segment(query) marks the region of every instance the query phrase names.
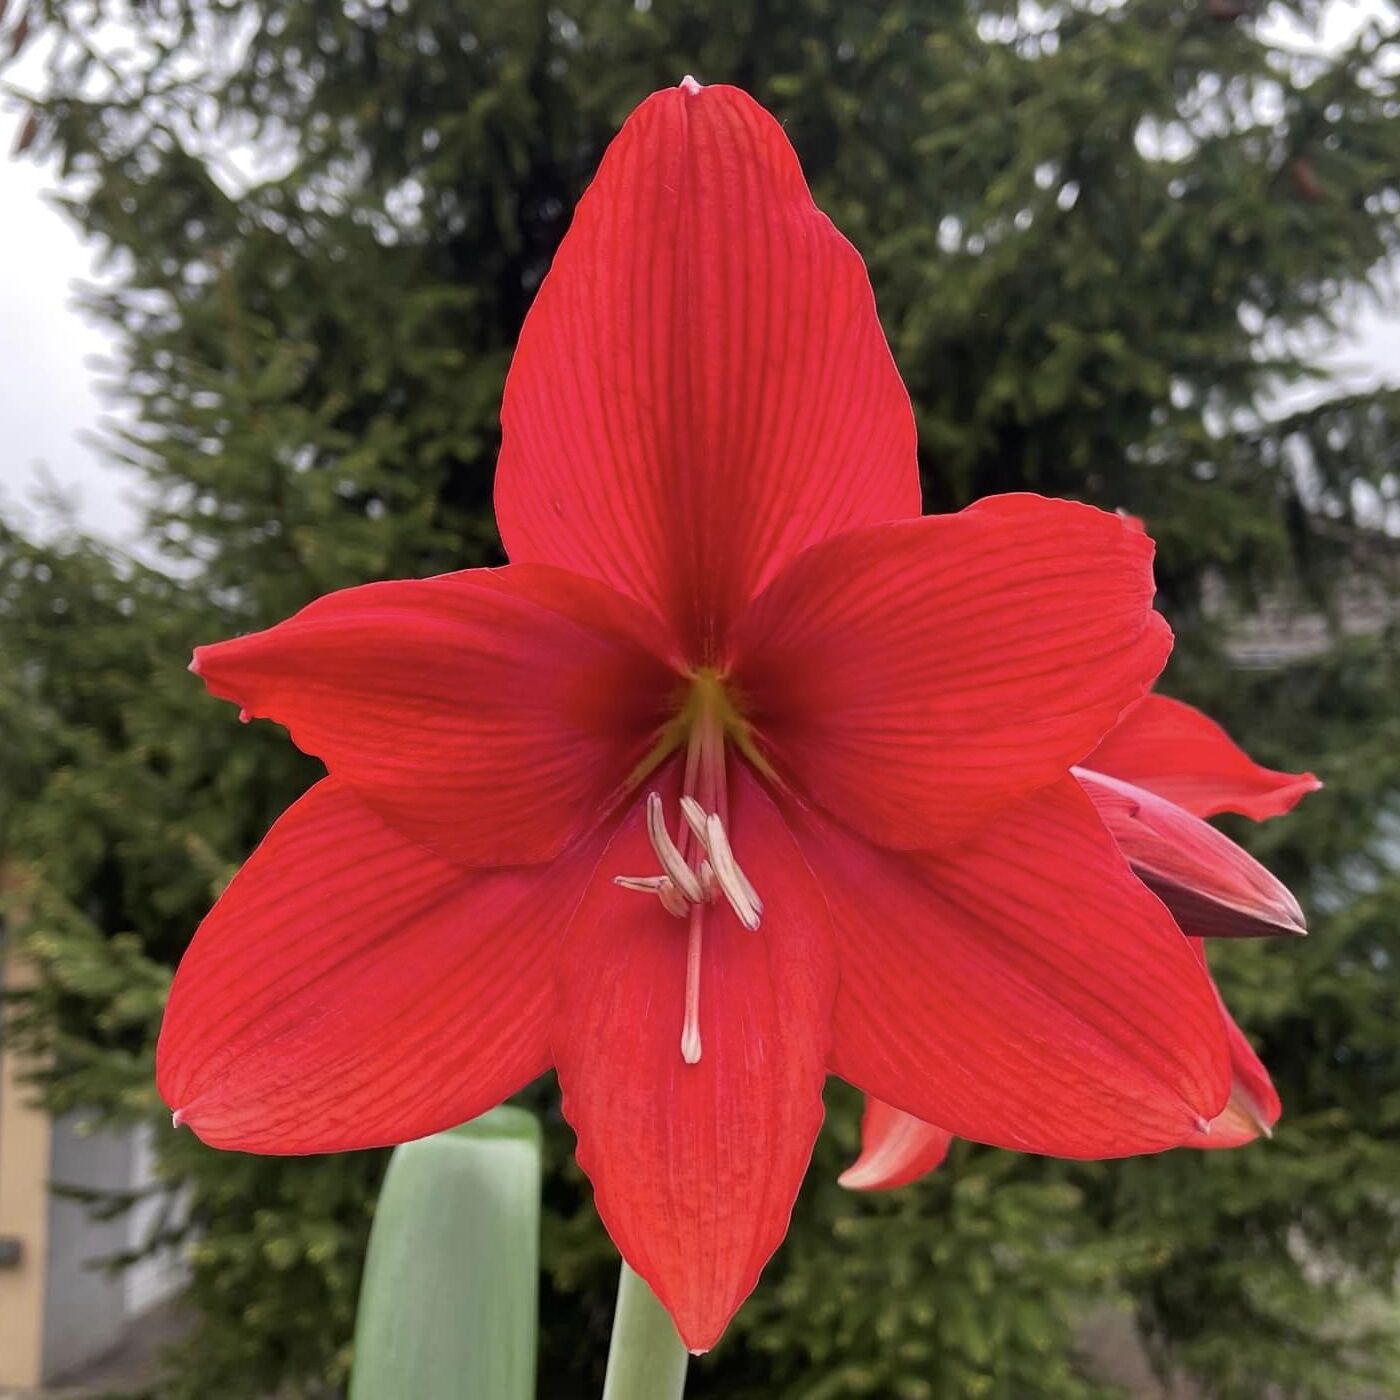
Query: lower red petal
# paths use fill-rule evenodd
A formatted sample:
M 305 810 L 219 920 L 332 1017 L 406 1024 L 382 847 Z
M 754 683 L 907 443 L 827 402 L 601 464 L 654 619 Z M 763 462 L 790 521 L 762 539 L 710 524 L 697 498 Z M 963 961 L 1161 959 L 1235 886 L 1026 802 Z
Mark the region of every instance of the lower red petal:
M 953 1139 L 953 1134 L 892 1107 L 875 1098 L 867 1097 L 861 1128 L 861 1154 L 839 1179 L 841 1185 L 852 1190 L 887 1190 L 908 1184 L 938 1167 L 945 1158 Z
M 1193 707 L 1162 695 L 1150 695 L 1130 710 L 1084 762 L 1084 766 L 1145 788 L 1201 818 L 1232 810 L 1259 821 L 1289 811 L 1302 797 L 1322 785 L 1313 774 L 1273 771 L 1253 762 L 1217 723 Z
M 578 1161 L 593 1182 L 599 1214 L 622 1254 L 665 1304 L 688 1348 L 699 1352 L 713 1346 L 781 1240 L 820 1125 L 836 971 L 826 906 L 777 810 L 749 773 L 736 763 L 732 772 L 730 833 L 735 854 L 767 906 L 758 932 L 746 931 L 723 903 L 706 907 L 700 995 L 701 1059 L 688 1065 L 680 1053 L 687 957 L 687 921 L 666 914 L 656 899 L 613 886 L 613 876 L 649 873 L 655 863 L 639 802 L 611 842 L 566 939 L 561 970 L 560 1019 L 553 1042 L 566 1116 L 578 1134 Z M 675 767 L 658 787 L 675 815 Z
M 1025 1151 L 1086 1158 L 1134 1154 L 1174 1146 L 1222 1109 L 1229 1089 L 1229 1061 L 1216 999 L 1207 975 L 1161 904 L 1133 877 L 1079 786 L 1068 779 L 1006 810 L 991 827 L 947 856 L 885 852 L 830 824 L 802 828 L 801 843 L 829 898 L 841 962 L 831 1068 L 864 1091 L 964 1137 Z
M 906 1185 L 936 1169 L 944 1160 L 954 1137 L 950 1132 L 867 1096 L 861 1127 L 861 1153 L 855 1162 L 840 1176 L 840 1184 L 854 1190 L 887 1190 Z M 1266 1069 L 1222 1000 L 1219 1004 L 1229 1047 L 1232 1077 L 1230 1096 L 1224 1109 L 1212 1119 L 1206 1129 L 1193 1132 L 1181 1145 L 1206 1150 L 1238 1148 L 1271 1133 L 1281 1114 L 1281 1104 Z M 1198 941 L 1193 947 L 1204 964 L 1204 950 Z
M 439 1131 L 483 1113 L 548 1068 L 552 954 L 598 856 L 600 837 L 545 866 L 485 873 L 467 873 L 400 837 L 348 789 L 331 778 L 314 787 L 279 819 L 200 927 L 176 974 L 156 1051 L 159 1091 L 181 1121 L 212 1146 L 258 1152 L 299 1155 L 391 1144 Z

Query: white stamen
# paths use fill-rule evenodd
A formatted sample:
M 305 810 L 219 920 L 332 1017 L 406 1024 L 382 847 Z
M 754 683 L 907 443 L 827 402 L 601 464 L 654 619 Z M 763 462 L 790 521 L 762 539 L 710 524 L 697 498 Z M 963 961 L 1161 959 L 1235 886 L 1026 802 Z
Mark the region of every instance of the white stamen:
M 702 852 L 695 866 L 689 863 L 667 829 L 661 795 L 652 791 L 647 797 L 647 821 L 649 838 L 664 874 L 649 876 L 613 876 L 614 883 L 621 888 L 657 896 L 669 914 L 689 917 L 684 1016 L 680 1049 L 686 1064 L 698 1064 L 702 1051 L 699 1023 L 699 1002 L 705 903 L 712 903 L 719 892 L 723 894 L 741 923 L 751 931 L 758 929 L 764 905 L 735 859 L 720 815 L 706 812 L 702 805 L 688 794 L 679 800 L 683 817 Z
M 707 814 L 699 802 L 688 794 L 680 798 L 682 814 L 696 837 L 708 854 Z
M 760 926 L 762 906 L 749 882 L 736 862 L 721 820 L 715 813 L 707 818 L 707 850 L 717 883 L 742 924 L 752 932 Z
M 683 895 L 692 903 L 700 903 L 704 896 L 698 878 L 667 831 L 662 800 L 659 793 L 654 792 L 648 795 L 647 809 L 648 830 L 652 845 L 664 872 Z
M 671 884 L 668 876 L 657 876 L 639 877 L 618 875 L 614 877 L 613 882 L 617 886 L 638 892 L 660 894 L 663 889 Z
M 691 829 L 701 844 L 707 855 L 711 855 L 709 828 L 709 821 L 719 824 L 720 835 L 732 874 L 748 902 L 756 913 L 761 915 L 764 905 L 753 886 L 735 860 L 718 816 L 708 816 L 701 805 L 691 797 L 687 796 L 681 799 L 682 812 Z M 707 861 L 701 868 L 702 885 L 705 883 L 707 869 L 710 879 L 714 878 L 714 870 Z
M 666 875 L 647 877 L 614 876 L 614 885 L 633 891 L 657 895 L 666 911 L 677 917 L 685 917 L 691 904 Z

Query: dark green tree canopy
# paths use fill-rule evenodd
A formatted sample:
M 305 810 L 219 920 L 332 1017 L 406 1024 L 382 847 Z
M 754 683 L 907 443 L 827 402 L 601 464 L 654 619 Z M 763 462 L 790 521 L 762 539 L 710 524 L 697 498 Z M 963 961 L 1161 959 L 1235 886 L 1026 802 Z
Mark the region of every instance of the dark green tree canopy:
M 1400 903 L 1400 668 L 1395 603 L 1400 391 L 1378 389 L 1295 410 L 1288 389 L 1314 377 L 1316 347 L 1361 300 L 1389 298 L 1400 227 L 1399 11 L 1332 54 L 1301 54 L 1270 35 L 1316 32 L 1320 4 L 1177 0 L 1032 5 L 864 0 L 10 0 L 0 53 L 42 45 L 48 75 L 22 133 L 26 157 L 57 160 L 68 214 L 109 256 L 109 276 L 86 299 L 120 333 L 126 426 L 110 444 L 149 484 L 144 565 L 69 532 L 53 544 L 0 532 L 0 858 L 11 925 L 43 972 L 10 1026 L 50 1055 L 49 1100 L 125 1121 L 159 1117 L 150 1064 L 168 970 L 236 863 L 317 770 L 268 725 L 244 729 L 183 670 L 193 644 L 273 622 L 324 590 L 500 560 L 490 507 L 501 386 L 521 320 L 605 143 L 637 100 L 686 74 L 745 85 L 786 123 L 820 202 L 867 256 L 886 329 L 917 409 L 927 508 L 953 509 L 990 490 L 1033 489 L 1139 513 L 1158 540 L 1162 601 L 1179 635 L 1166 687 L 1213 710 L 1263 762 L 1319 770 L 1328 788 L 1266 831 L 1230 828 L 1301 892 L 1315 926 L 1307 945 L 1227 947 L 1214 960 L 1233 1007 L 1277 1074 L 1286 1116 L 1272 1145 L 1101 1165 L 1051 1163 L 962 1145 L 936 1177 L 891 1197 L 853 1198 L 833 1184 L 854 1146 L 853 1096 L 838 1088 L 790 1239 L 722 1348 L 695 1373 L 693 1395 L 789 1397 L 1102 1394 L 1072 1342 L 1083 1308 L 1107 1300 L 1131 1309 L 1161 1359 L 1220 1396 L 1347 1394 L 1363 1381 L 1400 1395 L 1392 1283 L 1400 1253 L 1400 1028 L 1393 1014 Z M 191 1191 L 196 1332 L 165 1387 L 170 1396 L 312 1395 L 344 1378 L 359 1267 L 381 1155 L 287 1162 L 217 1154 L 162 1128 L 162 1171 Z M 604 1348 L 614 1269 L 546 1082 L 527 1095 L 548 1123 L 544 1395 L 592 1394 Z

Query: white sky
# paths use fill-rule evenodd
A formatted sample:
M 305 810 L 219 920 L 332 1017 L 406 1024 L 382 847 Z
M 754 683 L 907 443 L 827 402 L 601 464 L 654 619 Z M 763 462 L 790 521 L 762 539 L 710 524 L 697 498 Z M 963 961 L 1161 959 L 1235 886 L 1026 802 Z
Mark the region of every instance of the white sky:
M 132 541 L 140 525 L 135 484 L 124 472 L 106 462 L 89 438 L 108 409 L 99 394 L 94 360 L 112 352 L 108 332 L 84 319 L 74 306 L 73 284 L 98 276 L 93 252 L 43 196 L 55 187 L 53 172 L 11 155 L 22 119 L 9 105 L 0 110 L 0 498 L 8 506 L 32 507 L 45 477 L 73 495 L 83 524 L 120 542 Z M 1343 387 L 1360 387 L 1382 381 L 1400 384 L 1400 318 L 1365 311 L 1357 320 L 1351 342 L 1328 357 Z M 1328 7 L 1319 47 L 1343 44 L 1370 17 L 1395 25 L 1400 11 L 1386 0 L 1334 0 Z M 1311 49 L 1315 40 L 1270 17 L 1270 38 Z M 26 61 L 9 78 L 19 87 L 38 83 L 38 64 Z

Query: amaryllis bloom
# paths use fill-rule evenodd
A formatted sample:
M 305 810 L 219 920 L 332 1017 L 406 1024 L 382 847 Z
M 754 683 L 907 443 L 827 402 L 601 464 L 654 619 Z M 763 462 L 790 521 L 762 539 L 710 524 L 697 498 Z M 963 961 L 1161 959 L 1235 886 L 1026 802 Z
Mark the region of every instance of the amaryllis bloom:
M 1184 703 L 1153 695 L 1134 707 L 1075 772 L 1137 875 L 1164 900 L 1205 963 L 1204 936 L 1305 933 L 1304 916 L 1290 892 L 1250 856 L 1205 822 L 1205 818 L 1230 810 L 1260 820 L 1289 811 L 1303 795 L 1321 786 L 1314 774 L 1280 772 L 1257 765 L 1210 718 Z M 906 1185 L 943 1162 L 954 1134 L 869 1097 L 862 1120 L 860 1156 L 840 1179 L 850 1189 L 881 1190 Z M 1220 1008 L 1229 1044 L 1232 1080 L 1230 1096 L 1223 1110 L 1180 1145 L 1206 1149 L 1234 1148 L 1270 1134 L 1281 1113 L 1280 1101 L 1265 1067 L 1221 1000 Z
M 827 1073 L 959 1134 L 1011 1147 L 1094 1158 L 1176 1145 L 1222 1110 L 1230 1091 L 1229 1049 L 1209 978 L 1162 904 L 1132 874 L 1072 770 L 1154 682 L 1171 642 L 1152 606 L 1151 541 L 1112 513 L 1026 495 L 988 499 L 956 515 L 921 518 L 914 424 L 858 255 L 814 205 L 782 128 L 740 91 L 685 82 L 644 102 L 609 149 L 527 317 L 505 390 L 495 509 L 510 565 L 336 592 L 270 630 L 199 649 L 194 666 L 213 693 L 283 725 L 329 772 L 278 821 L 200 928 L 176 976 L 158 1050 L 159 1087 L 178 1118 L 214 1146 L 281 1154 L 395 1144 L 473 1118 L 553 1066 L 603 1223 L 697 1351 L 713 1344 L 781 1239 L 820 1124 Z

